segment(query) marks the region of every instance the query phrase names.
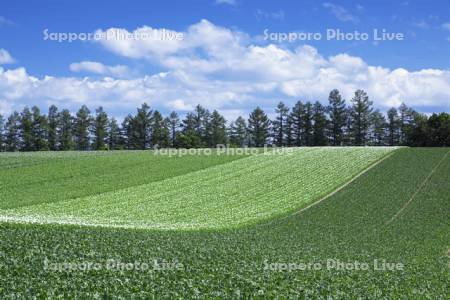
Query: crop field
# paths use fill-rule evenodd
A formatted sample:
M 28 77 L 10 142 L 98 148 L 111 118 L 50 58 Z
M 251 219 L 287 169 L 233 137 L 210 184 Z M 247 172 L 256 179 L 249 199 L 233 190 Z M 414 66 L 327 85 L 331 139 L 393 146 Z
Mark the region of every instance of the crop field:
M 390 152 L 394 148 L 299 148 L 279 153 L 271 152 L 255 155 L 243 159 L 172 177 L 167 172 L 168 178 L 136 186 L 68 200 L 60 199 L 55 202 L 24 206 L 13 209 L 0 210 L 0 220 L 11 220 L 44 223 L 74 224 L 130 227 L 135 228 L 184 229 L 199 229 L 228 228 L 256 222 L 298 209 L 326 195 Z M 181 164 L 190 163 L 180 159 Z
M 221 298 L 304 298 L 447 299 L 450 274 L 448 250 L 450 245 L 450 148 L 326 148 L 299 148 L 284 153 L 229 156 L 225 155 L 170 157 L 143 152 L 124 153 L 14 154 L 0 156 L 0 298 L 99 298 L 202 299 Z M 154 267 L 148 269 L 116 267 L 118 263 L 144 262 Z M 61 264 L 78 266 L 72 269 L 61 268 Z M 85 268 L 89 263 L 98 264 L 99 268 Z M 113 268 L 104 267 L 110 261 L 117 263 Z

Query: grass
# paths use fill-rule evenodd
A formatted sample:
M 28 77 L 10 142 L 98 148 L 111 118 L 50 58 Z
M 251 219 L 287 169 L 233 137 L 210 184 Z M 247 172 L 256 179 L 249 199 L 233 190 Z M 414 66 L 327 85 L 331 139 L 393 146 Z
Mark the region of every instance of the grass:
M 156 155 L 151 151 L 107 151 L 103 152 L 62 152 L 22 153 L 0 153 L 0 185 L 2 189 L 1 193 L 0 210 L 73 199 L 131 187 L 162 180 L 168 178 L 185 174 L 245 157 L 247 155 L 222 155 L 215 153 L 209 156 L 193 155 L 174 156 L 162 155 Z
M 0 298 L 76 298 L 145 298 L 149 299 L 180 298 L 296 298 L 447 299 L 450 274 L 448 251 L 450 241 L 448 212 L 450 208 L 450 158 L 444 157 L 450 149 L 400 149 L 334 195 L 305 211 L 257 225 L 230 231 L 177 231 L 105 228 L 79 226 L 0 223 Z M 151 262 L 155 259 L 171 261 L 177 260 L 183 265 L 182 269 L 167 271 L 113 271 L 109 270 L 73 271 L 51 271 L 43 269 L 45 258 L 52 262 L 102 262 L 113 259 L 129 262 Z M 316 262 L 324 264 L 329 259 L 351 262 L 356 261 L 372 264 L 374 259 L 404 264 L 404 271 L 382 271 L 371 268 L 365 271 L 346 270 L 274 271 L 264 269 L 265 264 L 279 262 L 283 263 Z M 389 220 L 401 210 L 414 194 L 416 196 L 395 220 L 387 224 Z
M 76 224 L 141 228 L 180 229 L 222 229 L 252 224 L 297 210 L 331 192 L 351 179 L 364 169 L 384 156 L 395 148 L 356 148 L 299 148 L 275 154 L 271 153 L 255 155 L 239 160 L 150 183 L 91 196 L 0 211 L 0 219 L 44 223 Z

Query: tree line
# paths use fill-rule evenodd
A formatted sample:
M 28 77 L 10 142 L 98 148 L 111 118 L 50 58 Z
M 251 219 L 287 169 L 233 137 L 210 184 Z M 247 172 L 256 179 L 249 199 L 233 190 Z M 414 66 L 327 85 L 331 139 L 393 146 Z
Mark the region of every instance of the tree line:
M 225 118 L 216 110 L 212 111 L 198 105 L 182 119 L 175 111 L 165 118 L 158 110 L 153 110 L 144 102 L 134 115 L 130 114 L 119 124 L 115 118 L 109 117 L 102 107 L 96 108 L 94 115 L 84 104 L 73 116 L 67 108 L 60 111 L 55 105 L 50 106 L 47 114 L 43 114 L 38 107 L 25 108 L 20 112 L 13 112 L 6 119 L 0 114 L 0 151 L 38 151 L 97 150 L 148 149 L 156 147 L 190 148 L 215 147 L 220 144 L 225 144 L 235 147 L 261 147 L 265 145 L 275 145 L 280 147 L 299 146 L 394 146 L 398 145 L 417 146 L 450 146 L 450 114 L 444 112 L 429 116 L 415 111 L 404 104 L 397 108 L 391 108 L 384 114 L 373 108 L 373 104 L 364 90 L 357 90 L 348 105 L 336 89 L 330 92 L 326 107 L 317 101 L 313 103 L 298 101 L 291 109 L 281 101 L 274 110 L 275 116 L 272 121 L 260 107 L 255 108 L 249 115 L 247 120 L 241 116 L 227 125 Z

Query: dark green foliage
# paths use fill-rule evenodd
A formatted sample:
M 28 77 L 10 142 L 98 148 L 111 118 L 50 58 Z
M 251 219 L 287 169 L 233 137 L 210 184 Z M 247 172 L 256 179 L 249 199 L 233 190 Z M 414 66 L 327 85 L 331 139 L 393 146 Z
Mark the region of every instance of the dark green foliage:
M 69 150 L 73 150 L 74 148 L 74 144 L 72 132 L 73 132 L 73 119 L 70 113 L 67 109 L 65 109 L 60 113 L 59 126 L 60 126 L 58 132 L 60 146 L 60 150 L 66 151 Z
M 376 110 L 371 114 L 370 119 L 371 128 L 370 129 L 370 144 L 373 145 L 377 146 L 381 146 L 385 144 L 386 128 L 387 127 L 386 120 L 383 114 Z
M 390 108 L 387 113 L 388 121 L 387 127 L 387 131 L 388 145 L 393 146 L 398 144 L 399 138 L 399 126 L 398 113 L 396 108 Z
M 303 212 L 257 226 L 231 231 L 198 231 L 188 232 L 105 229 L 73 226 L 0 224 L 0 298 L 102 298 L 188 299 L 192 298 L 211 299 L 215 298 L 308 299 L 448 299 L 449 269 L 448 201 L 450 174 L 450 160 L 444 160 L 422 189 L 416 190 L 449 149 L 402 149 L 330 198 Z M 158 271 L 113 271 L 101 270 L 66 272 L 44 270 L 45 258 L 52 262 L 94 262 L 105 263 L 108 259 L 152 264 L 154 259 L 170 261 L 176 260 L 184 266 L 180 270 Z M 320 263 L 323 269 L 317 270 L 272 271 L 264 270 L 265 264 L 276 263 Z M 369 270 L 326 269 L 327 259 L 369 263 Z M 375 259 L 404 264 L 404 271 L 388 271 L 374 270 L 373 263 Z M 393 222 L 386 224 L 408 201 L 417 190 L 415 198 Z
M 121 135 L 120 128 L 115 118 L 111 118 L 111 119 L 108 124 L 107 129 L 107 138 L 108 148 L 111 150 L 118 150 L 123 149 L 124 144 L 123 146 L 121 139 Z
M 313 108 L 312 103 L 308 101 L 305 105 L 302 117 L 302 127 L 303 129 L 302 134 L 303 146 L 312 146 L 313 144 Z
M 90 146 L 90 139 L 89 130 L 92 124 L 92 118 L 90 114 L 90 111 L 84 104 L 76 114 L 76 117 L 74 123 L 74 132 L 75 146 L 76 150 L 89 150 Z
M 274 121 L 273 122 L 273 131 L 275 142 L 276 145 L 280 147 L 286 145 L 287 143 L 286 138 L 287 140 L 288 124 L 289 109 L 283 102 L 279 102 L 276 109 L 275 108 L 276 117 Z
M 372 108 L 373 102 L 369 100 L 368 95 L 362 90 L 357 90 L 352 100 L 351 118 L 353 123 L 352 128 L 353 136 L 355 145 L 366 145 L 368 137 L 368 132 L 370 125 L 370 117 L 372 112 Z
M 49 107 L 48 118 L 48 144 L 49 150 L 54 151 L 58 150 L 59 148 L 59 144 L 58 131 L 61 124 L 60 123 L 60 116 L 57 108 L 54 104 Z
M 156 147 L 160 148 L 164 148 L 169 147 L 170 143 L 169 141 L 170 137 L 169 138 L 170 133 L 169 124 L 166 120 L 164 120 L 160 112 L 159 111 L 155 111 L 153 115 L 153 118 L 151 130 L 152 134 L 151 135 L 151 144 Z
M 5 125 L 5 145 L 6 151 L 15 152 L 13 151 L 18 151 L 20 146 L 20 125 L 21 127 L 20 120 L 20 116 L 18 112 L 14 112 L 9 116 Z
M 49 138 L 48 137 L 48 120 L 46 116 L 41 114 L 39 108 L 33 105 L 32 110 L 32 131 L 33 151 L 44 151 L 49 150 L 48 143 Z
M 250 142 L 251 146 L 258 147 L 262 147 L 266 145 L 269 134 L 269 129 L 270 121 L 266 114 L 261 108 L 257 107 L 250 115 L 248 121 L 248 130 Z
M 176 139 L 178 131 L 180 124 L 180 120 L 177 113 L 174 111 L 172 111 L 168 119 L 169 127 L 170 131 L 170 135 L 171 147 L 175 147 Z
M 208 143 L 210 147 L 216 147 L 219 145 L 225 145 L 227 142 L 226 119 L 216 110 L 215 109 L 211 115 L 208 128 L 209 136 L 209 143 Z
M 326 109 L 320 102 L 316 101 L 314 104 L 313 109 L 313 114 L 312 118 L 313 120 L 313 145 L 316 146 L 326 146 L 328 141 L 327 140 L 327 132 L 328 122 L 326 116 Z
M 5 139 L 4 128 L 5 124 L 4 123 L 4 119 L 2 115 L 0 113 L 0 152 L 6 151 L 5 150 L 5 143 L 4 145 Z
M 29 108 L 25 107 L 21 113 L 20 116 L 20 135 L 21 145 L 20 149 L 23 151 L 30 151 L 34 150 L 33 144 L 33 125 L 32 114 Z
M 229 130 L 230 143 L 232 146 L 239 147 L 244 147 L 247 143 L 248 138 L 247 133 L 247 125 L 245 119 L 240 116 L 235 120 L 235 121 L 231 123 Z
M 93 123 L 93 135 L 94 137 L 92 146 L 94 150 L 107 150 L 108 148 L 108 124 L 109 122 L 107 114 L 104 111 L 102 107 L 100 107 L 96 109 L 96 115 L 95 119 Z
M 347 113 L 345 101 L 341 96 L 338 90 L 335 89 L 330 92 L 328 100 L 329 100 L 329 109 L 328 107 L 330 118 L 330 137 L 332 145 L 337 146 L 342 145 L 344 140 L 344 129 L 346 125 Z

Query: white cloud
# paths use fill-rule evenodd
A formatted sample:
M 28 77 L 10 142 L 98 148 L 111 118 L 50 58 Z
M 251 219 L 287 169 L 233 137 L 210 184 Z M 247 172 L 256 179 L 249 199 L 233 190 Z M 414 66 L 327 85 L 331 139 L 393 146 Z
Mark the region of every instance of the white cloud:
M 0 16 L 0 26 L 7 25 L 14 25 L 14 22 L 2 16 Z
M 168 48 L 164 45 L 157 49 L 157 45 L 143 41 L 101 41 L 105 48 L 119 55 L 134 59 L 142 59 L 158 65 L 165 72 L 134 78 L 105 78 L 49 77 L 37 78 L 28 74 L 24 68 L 6 70 L 0 67 L 0 99 L 12 109 L 19 109 L 23 104 L 34 105 L 39 99 L 43 106 L 54 103 L 62 107 L 77 108 L 83 103 L 91 107 L 101 105 L 108 109 L 119 109 L 123 112 L 131 112 L 144 101 L 163 112 L 173 110 L 187 111 L 199 104 L 225 112 L 229 118 L 234 118 L 238 112 L 246 112 L 258 105 L 271 109 L 281 100 L 292 106 L 297 100 L 318 100 L 326 102 L 330 89 L 338 88 L 346 99 L 350 99 L 357 88 L 365 89 L 378 108 L 384 109 L 402 102 L 417 108 L 438 107 L 445 110 L 450 110 L 450 70 L 426 69 L 412 72 L 401 68 L 393 69 L 370 65 L 361 58 L 344 53 L 328 57 L 322 56 L 316 48 L 306 45 L 291 50 L 275 44 L 257 45 L 250 43 L 252 39 L 244 33 L 217 26 L 204 20 L 191 26 L 184 32 L 186 39 Z M 106 72 L 103 64 L 79 65 L 80 69 L 88 69 L 97 73 Z
M 98 62 L 88 61 L 83 61 L 76 63 L 72 63 L 69 67 L 71 71 L 76 72 L 85 72 L 116 77 L 124 77 L 131 73 L 128 67 L 123 65 L 109 66 L 103 64 Z
M 222 4 L 235 5 L 237 4 L 236 0 L 216 0 L 215 3 L 218 4 Z
M 0 49 L 0 65 L 5 64 L 10 64 L 15 63 L 15 59 L 9 54 L 9 52 L 4 49 Z
M 353 15 L 349 12 L 343 7 L 329 2 L 325 2 L 324 4 L 323 2 L 323 7 L 327 9 L 339 20 L 343 22 L 351 22 L 356 23 L 359 21 L 358 17 Z
M 259 20 L 270 20 L 270 19 L 274 20 L 283 21 L 285 17 L 285 14 L 283 10 L 281 10 L 274 12 L 267 12 L 263 10 L 259 9 L 257 9 L 255 15 L 258 21 Z
M 442 29 L 450 31 L 450 22 L 446 22 L 448 23 L 444 23 L 441 25 Z

